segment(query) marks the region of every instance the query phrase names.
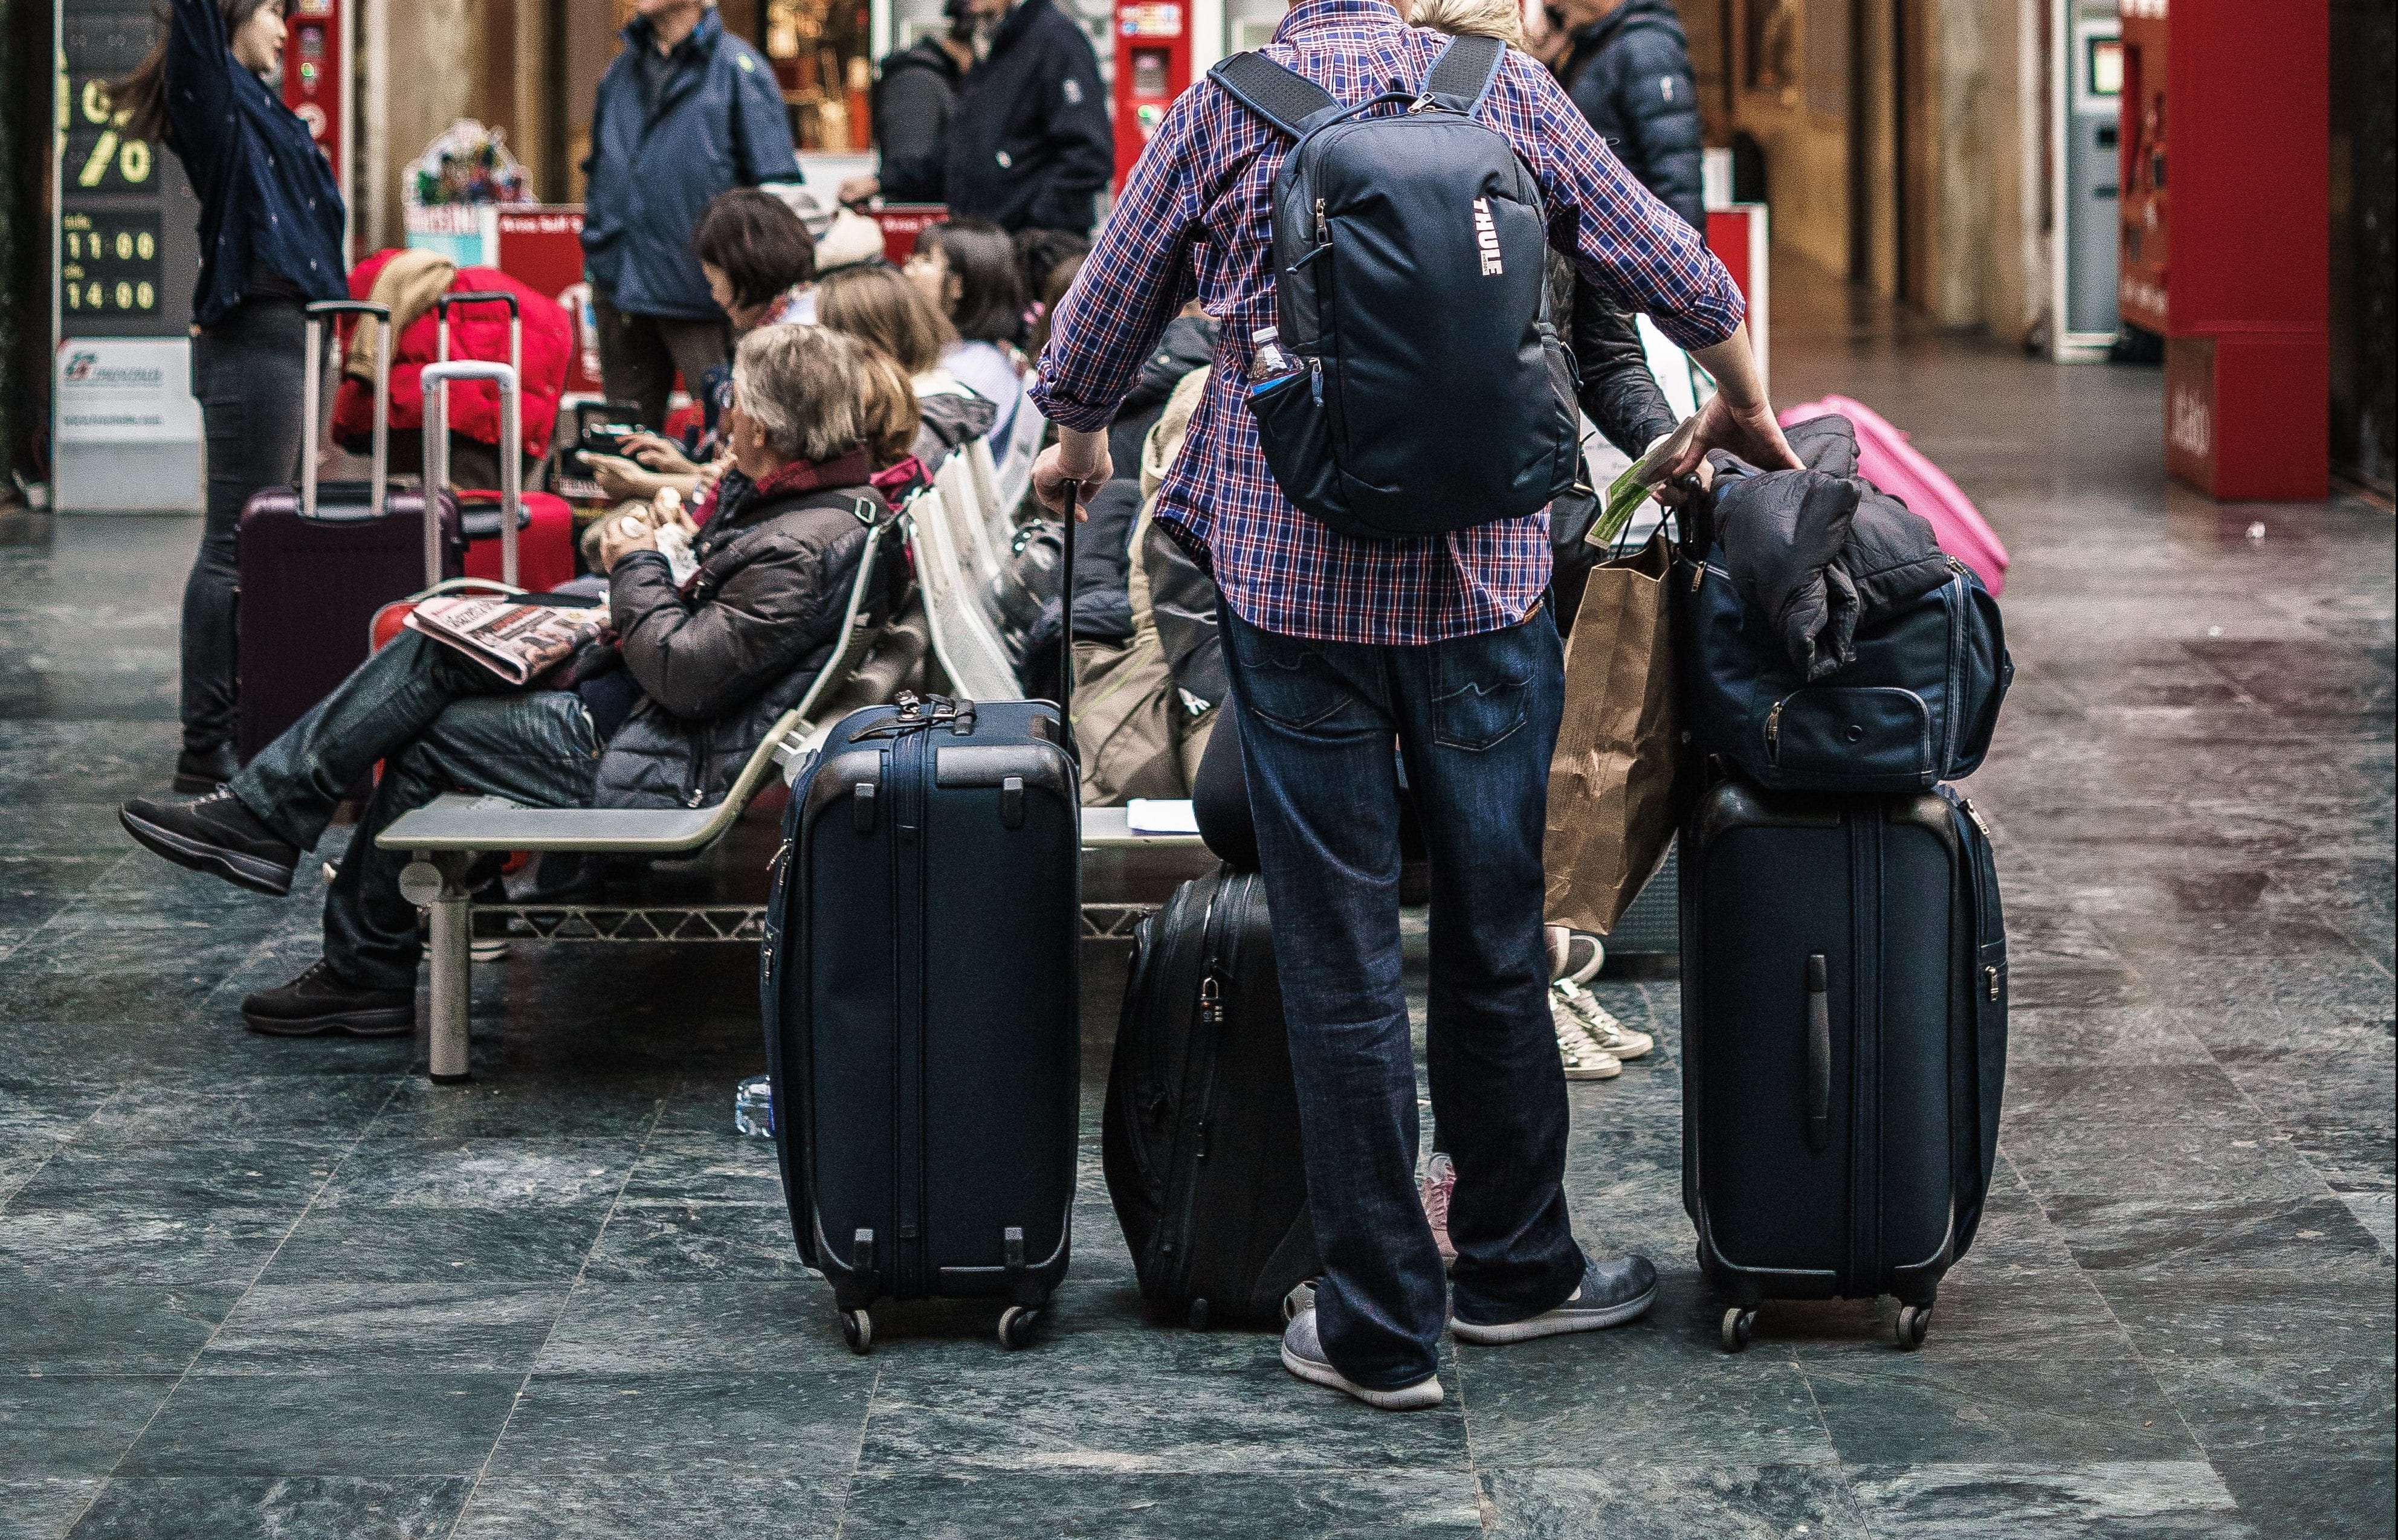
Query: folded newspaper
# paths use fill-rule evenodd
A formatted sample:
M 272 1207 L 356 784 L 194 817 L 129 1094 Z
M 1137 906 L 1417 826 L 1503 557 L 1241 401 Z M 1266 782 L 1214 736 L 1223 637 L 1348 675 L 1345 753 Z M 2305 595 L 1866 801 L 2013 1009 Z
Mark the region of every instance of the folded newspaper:
M 405 625 L 461 651 L 512 684 L 523 685 L 565 660 L 605 629 L 610 615 L 608 606 L 559 596 L 439 596 L 422 600 L 406 617 Z
M 1696 435 L 1700 418 L 1696 414 L 1685 419 L 1672 434 L 1663 436 L 1610 484 L 1604 506 L 1584 535 L 1586 543 L 1610 547 L 1617 542 L 1644 496 L 1665 478 L 1670 466 L 1681 457 Z

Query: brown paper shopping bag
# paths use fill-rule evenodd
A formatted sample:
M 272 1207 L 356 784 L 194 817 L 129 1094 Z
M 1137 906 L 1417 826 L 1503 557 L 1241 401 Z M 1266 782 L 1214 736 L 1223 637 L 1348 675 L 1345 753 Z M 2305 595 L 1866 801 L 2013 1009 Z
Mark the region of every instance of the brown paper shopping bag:
M 1661 532 L 1637 554 L 1593 568 L 1568 644 L 1563 718 L 1550 775 L 1544 850 L 1547 922 L 1606 934 L 1617 923 L 1664 857 L 1681 814 L 1690 783 L 1678 728 L 1668 583 L 1674 549 Z

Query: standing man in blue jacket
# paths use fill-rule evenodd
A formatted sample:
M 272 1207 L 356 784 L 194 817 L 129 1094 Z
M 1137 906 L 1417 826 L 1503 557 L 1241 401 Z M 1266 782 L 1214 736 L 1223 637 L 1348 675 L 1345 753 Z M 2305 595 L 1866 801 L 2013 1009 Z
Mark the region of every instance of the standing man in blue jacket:
M 1704 233 L 1702 123 L 1686 34 L 1672 0 L 1552 0 L 1552 8 L 1571 35 L 1570 47 L 1556 67 L 1558 78 L 1587 120 L 1637 181 L 1693 227 Z
M 714 197 L 734 187 L 801 180 L 780 89 L 768 62 L 747 43 L 726 32 L 712 0 L 637 0 L 636 16 L 621 33 L 626 47 L 600 80 L 594 109 L 582 244 L 596 312 L 604 388 L 609 398 L 640 403 L 645 426 L 662 426 L 678 368 L 694 392 L 705 371 L 727 363 L 732 333 L 688 243 L 700 217 Z
M 839 190 L 842 202 L 855 203 L 879 194 L 896 201 L 946 203 L 951 215 L 987 219 L 1012 232 L 1029 228 L 1056 229 L 1086 237 L 1097 221 L 1096 195 L 1107 186 L 1115 167 L 1112 127 L 1093 47 L 1082 29 L 1049 0 L 965 0 L 969 39 L 976 55 L 940 142 L 923 154 L 885 158 L 879 177 L 853 178 Z

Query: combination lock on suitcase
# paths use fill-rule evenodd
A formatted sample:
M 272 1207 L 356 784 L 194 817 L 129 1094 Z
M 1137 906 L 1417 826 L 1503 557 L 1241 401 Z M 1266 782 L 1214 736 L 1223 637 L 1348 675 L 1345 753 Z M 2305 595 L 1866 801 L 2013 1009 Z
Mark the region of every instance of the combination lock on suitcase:
M 1994 1172 L 2006 1041 L 2007 963 L 1998 885 L 1987 831 L 1970 806 L 1947 790 L 1886 797 L 1772 792 L 1728 779 L 1704 795 L 1682 837 L 1683 1199 L 1696 1228 L 1701 1269 L 1731 1302 L 1720 1323 L 1724 1347 L 1743 1348 L 1761 1300 L 1898 1297 L 1897 1345 L 1921 1345 L 1941 1279 L 1971 1246 Z

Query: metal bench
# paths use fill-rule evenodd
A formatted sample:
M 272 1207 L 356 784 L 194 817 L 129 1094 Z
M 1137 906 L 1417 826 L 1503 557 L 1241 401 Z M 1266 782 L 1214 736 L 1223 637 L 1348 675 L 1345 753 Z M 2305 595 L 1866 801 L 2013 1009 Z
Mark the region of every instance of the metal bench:
M 968 476 L 951 476 L 955 499 L 938 483 L 871 530 L 844 615 L 842 644 L 799 703 L 777 719 L 748 759 L 721 803 L 697 810 L 532 809 L 497 797 L 451 793 L 403 815 L 377 837 L 379 846 L 412 853 L 399 881 L 404 896 L 427 912 L 431 1026 L 427 1070 L 436 1083 L 461 1083 L 469 1077 L 472 950 L 478 919 L 516 938 L 558 941 L 760 941 L 763 910 L 753 904 L 667 904 L 579 903 L 477 904 L 465 881 L 478 858 L 509 850 L 690 859 L 717 844 L 776 773 L 788 783 L 841 715 L 869 702 L 844 701 L 839 692 L 883 633 L 871 613 L 879 569 L 896 536 L 904 536 L 914 560 L 933 661 L 955 693 L 980 700 L 1020 700 L 1023 691 L 982 609 L 982 585 L 967 579 L 957 537 L 971 538 L 964 522 L 985 513 Z M 1185 850 L 1201 846 L 1195 836 L 1134 835 L 1124 809 L 1092 809 L 1084 815 L 1082 843 L 1085 850 Z M 1152 904 L 1100 903 L 1084 906 L 1086 935 L 1122 936 Z

